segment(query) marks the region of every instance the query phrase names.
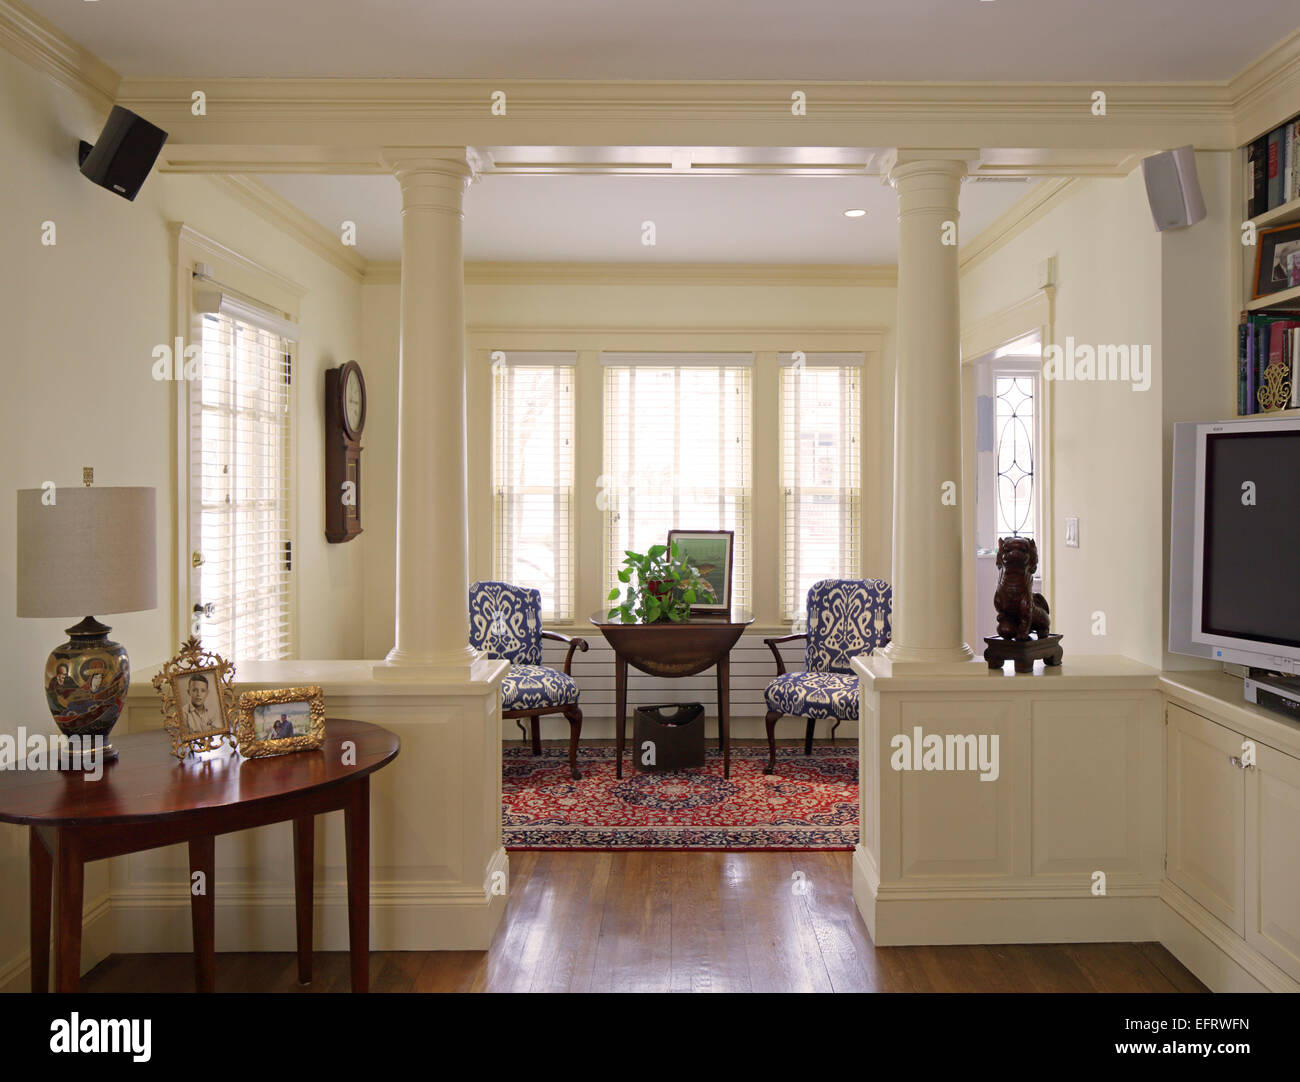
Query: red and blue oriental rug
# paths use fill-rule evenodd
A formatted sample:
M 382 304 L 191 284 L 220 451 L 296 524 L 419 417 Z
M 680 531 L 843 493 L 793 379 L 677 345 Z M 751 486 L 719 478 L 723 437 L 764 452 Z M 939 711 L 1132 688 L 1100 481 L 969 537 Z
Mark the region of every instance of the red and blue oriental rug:
M 710 747 L 705 768 L 669 774 L 636 774 L 626 759 L 624 778 L 615 778 L 614 748 L 585 744 L 579 750 L 580 781 L 570 781 L 565 747 L 544 747 L 542 756 L 534 757 L 526 745 L 503 748 L 503 831 L 505 848 L 518 850 L 852 850 L 858 841 L 859 809 L 857 745 L 851 742 L 835 747 L 815 747 L 812 757 L 804 757 L 801 748 L 779 748 L 777 777 L 765 776 L 767 748 L 758 746 L 732 746 L 730 780 L 723 777 L 720 751 Z

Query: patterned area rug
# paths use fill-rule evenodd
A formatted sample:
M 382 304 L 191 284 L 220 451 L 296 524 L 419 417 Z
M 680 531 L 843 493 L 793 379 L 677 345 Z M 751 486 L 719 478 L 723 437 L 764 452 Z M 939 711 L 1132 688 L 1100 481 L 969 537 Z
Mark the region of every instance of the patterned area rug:
M 624 778 L 615 778 L 614 747 L 580 746 L 578 763 L 583 779 L 570 781 L 564 747 L 546 747 L 538 758 L 524 745 L 503 748 L 503 830 L 506 849 L 677 850 L 851 850 L 858 841 L 859 807 L 856 743 L 842 743 L 836 747 L 815 747 L 813 757 L 803 757 L 802 748 L 778 748 L 778 777 L 765 776 L 766 747 L 732 747 L 730 780 L 723 777 L 720 751 L 710 747 L 704 769 L 662 775 L 636 774 L 626 759 Z

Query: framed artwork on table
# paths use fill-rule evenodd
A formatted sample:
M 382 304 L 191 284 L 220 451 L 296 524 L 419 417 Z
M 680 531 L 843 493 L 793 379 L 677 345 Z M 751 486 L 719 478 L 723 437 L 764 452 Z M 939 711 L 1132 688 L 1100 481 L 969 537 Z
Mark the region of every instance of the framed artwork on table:
M 734 539 L 734 530 L 693 531 L 674 529 L 669 531 L 668 540 L 670 551 L 676 546 L 678 558 L 690 561 L 714 590 L 713 599 L 692 604 L 692 612 L 725 614 L 730 612 Z

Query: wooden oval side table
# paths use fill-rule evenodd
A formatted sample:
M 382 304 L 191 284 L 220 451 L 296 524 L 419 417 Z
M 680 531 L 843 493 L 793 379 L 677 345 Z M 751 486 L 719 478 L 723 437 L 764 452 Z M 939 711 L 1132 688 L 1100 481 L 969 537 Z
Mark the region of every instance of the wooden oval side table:
M 719 741 L 723 756 L 724 777 L 730 777 L 729 709 L 730 705 L 729 653 L 754 618 L 749 611 L 733 608 L 728 614 L 695 616 L 680 623 L 622 623 L 608 620 L 608 609 L 593 613 L 589 620 L 607 639 L 615 655 L 615 678 L 616 776 L 622 778 L 626 728 L 628 665 L 652 676 L 675 678 L 693 676 L 715 665 L 719 724 Z
M 401 745 L 397 735 L 371 723 L 327 718 L 322 749 L 252 760 L 227 752 L 205 760 L 177 761 L 164 731 L 133 733 L 114 740 L 119 759 L 105 764 L 97 782 L 76 771 L 0 771 L 0 820 L 30 827 L 31 983 L 33 992 L 48 991 L 52 899 L 55 912 L 55 991 L 72 992 L 79 988 L 84 866 L 87 862 L 187 841 L 191 881 L 195 872 L 204 872 L 205 892 L 190 895 L 197 991 L 214 991 L 214 868 L 216 835 L 292 820 L 299 981 L 311 980 L 315 814 L 344 810 L 352 991 L 369 990 L 369 776 L 396 758 Z M 344 742 L 354 747 L 345 764 Z

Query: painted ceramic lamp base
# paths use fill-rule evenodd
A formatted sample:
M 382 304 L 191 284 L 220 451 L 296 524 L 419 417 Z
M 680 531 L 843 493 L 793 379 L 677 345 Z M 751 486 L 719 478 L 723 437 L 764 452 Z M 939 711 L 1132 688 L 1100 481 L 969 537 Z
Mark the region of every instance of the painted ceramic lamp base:
M 57 647 L 50 655 L 45 668 L 45 687 L 47 702 L 60 732 L 67 738 L 78 737 L 77 744 L 89 751 L 97 737 L 102 744 L 101 761 L 114 761 L 118 755 L 108 738 L 122 711 L 129 685 L 130 669 L 127 653 L 121 645 L 108 639 L 109 627 L 88 616 L 80 623 L 66 630 L 69 640 Z M 79 769 L 79 755 L 68 759 L 71 769 Z

